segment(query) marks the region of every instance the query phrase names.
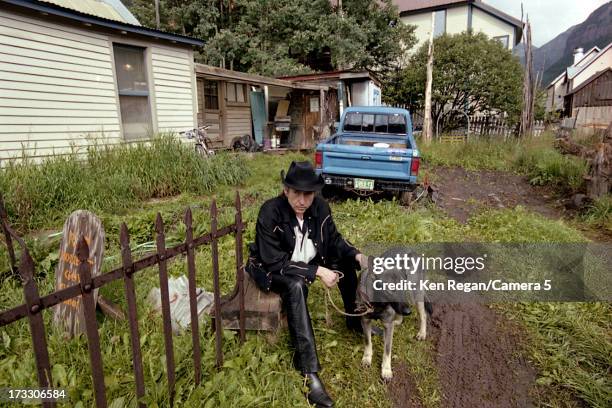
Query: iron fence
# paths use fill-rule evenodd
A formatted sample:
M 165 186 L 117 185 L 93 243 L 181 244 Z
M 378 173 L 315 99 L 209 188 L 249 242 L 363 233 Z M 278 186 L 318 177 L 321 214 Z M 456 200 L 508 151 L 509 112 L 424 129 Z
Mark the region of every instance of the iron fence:
M 79 261 L 78 271 L 79 283 L 42 296 L 34 279 L 34 263 L 25 242 L 10 226 L 3 200 L 0 194 L 0 217 L 12 270 L 18 274 L 23 284 L 25 303 L 0 313 L 0 327 L 28 318 L 37 369 L 38 381 L 41 388 L 52 387 L 51 368 L 42 311 L 71 299 L 82 297 L 86 325 L 85 329 L 92 374 L 96 407 L 107 407 L 101 350 L 93 291 L 121 278 L 124 284 L 131 343 L 136 393 L 138 400 L 145 395 L 145 390 L 138 321 L 134 277 L 137 272 L 158 265 L 169 399 L 172 406 L 174 400 L 175 368 L 168 283 L 167 262 L 181 255 L 186 255 L 188 274 L 188 285 L 195 379 L 197 385 L 201 380 L 201 351 L 197 310 L 195 249 L 204 245 L 211 246 L 214 295 L 214 321 L 216 360 L 217 370 L 223 365 L 221 308 L 222 302 L 220 293 L 218 239 L 231 234 L 235 236 L 236 284 L 232 297 L 239 296 L 239 331 L 241 344 L 245 339 L 244 285 L 244 273 L 242 253 L 242 236 L 245 226 L 242 220 L 240 196 L 237 191 L 234 204 L 235 214 L 234 223 L 218 229 L 217 220 L 218 212 L 215 199 L 210 206 L 210 231 L 198 237 L 193 237 L 192 214 L 190 207 L 186 209 L 184 219 L 186 238 L 184 242 L 172 247 L 166 247 L 165 240 L 164 223 L 160 213 L 156 216 L 156 252 L 136 261 L 132 259 L 129 231 L 126 224 L 122 223 L 120 231 L 120 242 L 122 266 L 92 278 L 88 244 L 81 234 L 75 250 Z M 20 248 L 20 261 L 18 266 L 12 240 L 17 242 Z M 42 400 L 43 407 L 54 407 L 56 402 Z

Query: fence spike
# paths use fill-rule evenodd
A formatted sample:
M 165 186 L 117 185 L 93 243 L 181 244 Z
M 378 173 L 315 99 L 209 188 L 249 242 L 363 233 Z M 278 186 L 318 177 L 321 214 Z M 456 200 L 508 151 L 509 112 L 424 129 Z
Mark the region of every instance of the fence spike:
M 213 273 L 214 295 L 215 338 L 216 354 L 216 365 L 218 369 L 223 365 L 222 345 L 222 332 L 221 309 L 220 294 L 219 273 L 217 231 L 217 209 L 216 200 L 213 199 L 210 207 L 211 225 L 210 233 L 211 235 L 211 243 L 212 263 Z
M 184 221 L 186 228 L 186 238 L 185 245 L 187 249 L 187 257 L 189 292 L 190 313 L 193 349 L 193 355 L 195 375 L 195 383 L 200 385 L 201 377 L 201 352 L 199 336 L 199 325 L 197 309 L 197 288 L 195 264 L 194 246 L 193 239 L 192 214 L 191 208 L 189 206 L 185 212 Z
M 128 317 L 130 329 L 133 363 L 136 387 L 136 396 L 139 401 L 145 394 L 143 367 L 140 346 L 140 340 L 138 324 L 137 310 L 135 288 L 133 277 L 134 270 L 130 246 L 129 234 L 126 223 L 122 223 L 120 233 L 120 241 L 123 265 L 123 273 L 125 292 L 128 305 Z M 144 403 L 138 402 L 139 407 L 145 407 Z
M 236 233 L 235 237 L 236 261 L 236 270 L 238 287 L 239 305 L 239 326 L 240 342 L 245 343 L 245 307 L 244 284 L 244 272 L 242 246 L 243 246 L 242 237 L 243 227 L 241 211 L 241 203 L 239 191 L 236 191 L 235 206 L 236 211 L 235 216 Z
M 88 261 L 90 253 L 89 248 L 84 236 L 82 234 L 77 243 L 76 253 L 79 261 L 78 271 L 81 289 L 87 339 L 94 389 L 96 404 L 97 408 L 104 408 L 107 404 L 105 392 L 105 388 L 103 367 L 98 329 L 96 317 L 96 307 L 94 297 L 94 289 L 91 274 L 91 267 Z
M 168 380 L 168 386 L 170 406 L 173 406 L 175 381 L 175 367 L 173 343 L 172 330 L 169 295 L 165 240 L 164 225 L 161 214 L 158 211 L 156 219 L 156 244 L 159 261 L 159 272 L 160 292 L 162 313 L 167 372 Z

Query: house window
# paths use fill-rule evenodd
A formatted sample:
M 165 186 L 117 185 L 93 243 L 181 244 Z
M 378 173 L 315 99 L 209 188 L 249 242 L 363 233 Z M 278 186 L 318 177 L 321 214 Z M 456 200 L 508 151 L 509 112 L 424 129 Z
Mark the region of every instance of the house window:
M 144 48 L 116 44 L 113 46 L 119 99 L 124 139 L 129 140 L 143 138 L 152 132 L 152 125 L 149 98 L 149 90 L 146 71 Z
M 434 38 L 436 38 L 440 36 L 445 33 L 446 33 L 446 10 L 440 10 L 434 12 Z
M 235 83 L 227 82 L 226 85 L 226 100 L 231 103 L 246 103 L 246 93 L 244 84 Z
M 205 80 L 204 83 L 204 103 L 205 109 L 215 110 L 219 110 L 218 95 L 218 82 Z
M 509 47 L 509 35 L 504 35 L 506 36 L 498 36 L 493 38 L 501 42 L 504 47 L 504 48 L 508 49 Z

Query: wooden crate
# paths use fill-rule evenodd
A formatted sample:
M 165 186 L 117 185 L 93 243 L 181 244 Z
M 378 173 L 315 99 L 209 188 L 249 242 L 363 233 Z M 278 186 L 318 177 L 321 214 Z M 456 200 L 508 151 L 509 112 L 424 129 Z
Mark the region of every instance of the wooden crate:
M 282 310 L 282 301 L 279 295 L 273 292 L 265 293 L 259 289 L 249 275 L 245 273 L 244 283 L 245 287 L 245 326 L 246 330 L 268 331 L 275 331 L 282 327 L 286 327 L 286 319 Z M 235 330 L 239 330 L 239 310 L 240 312 L 238 291 L 236 289 L 234 293 L 222 301 L 221 308 L 221 315 L 223 328 Z M 211 311 L 211 315 L 214 315 L 214 311 Z

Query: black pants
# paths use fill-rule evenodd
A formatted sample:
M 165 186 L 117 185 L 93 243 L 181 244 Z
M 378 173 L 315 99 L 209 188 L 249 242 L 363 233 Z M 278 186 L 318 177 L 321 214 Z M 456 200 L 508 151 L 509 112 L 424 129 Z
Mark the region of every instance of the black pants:
M 295 368 L 303 373 L 311 373 L 318 372 L 320 368 L 316 350 L 316 345 L 307 303 L 308 291 L 308 286 L 302 277 L 291 275 L 282 275 L 272 274 L 272 283 L 270 289 L 281 296 L 283 304 L 287 317 L 288 326 L 294 351 L 293 361 Z M 338 283 L 344 304 L 345 311 L 352 314 L 355 309 L 355 300 L 358 281 L 356 274 L 356 268 L 349 266 L 343 268 L 344 277 Z M 347 325 L 352 330 L 361 330 L 361 325 L 359 317 L 346 317 Z

